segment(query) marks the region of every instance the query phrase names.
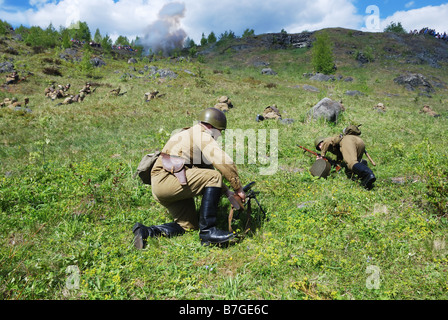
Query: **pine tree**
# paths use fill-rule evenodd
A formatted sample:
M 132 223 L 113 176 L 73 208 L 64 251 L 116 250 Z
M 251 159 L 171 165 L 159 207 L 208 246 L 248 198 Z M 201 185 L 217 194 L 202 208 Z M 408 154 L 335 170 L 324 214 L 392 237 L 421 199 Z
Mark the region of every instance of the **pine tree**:
M 206 39 L 204 33 L 202 33 L 202 37 L 200 43 L 201 46 L 203 46 L 207 45 L 208 41 L 207 42 L 207 37 Z
M 210 44 L 216 43 L 217 39 L 213 31 L 209 34 L 209 35 L 207 39 L 207 42 Z
M 93 41 L 96 43 L 100 43 L 102 39 L 102 37 L 99 29 L 97 28 L 95 32 Z

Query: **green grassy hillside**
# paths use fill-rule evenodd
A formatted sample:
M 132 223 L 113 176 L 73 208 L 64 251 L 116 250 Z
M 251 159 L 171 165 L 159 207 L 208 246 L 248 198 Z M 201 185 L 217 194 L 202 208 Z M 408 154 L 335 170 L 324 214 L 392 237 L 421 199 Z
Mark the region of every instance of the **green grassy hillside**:
M 106 55 L 96 49 L 87 55 L 78 51 L 79 62 L 61 59 L 62 49 L 36 50 L 7 36 L 1 40 L 0 63 L 11 62 L 25 81 L 0 87 L 0 102 L 7 98 L 30 99 L 30 111 L 0 108 L 0 242 L 0 292 L 4 299 L 264 299 L 272 300 L 333 299 L 427 299 L 444 300 L 448 298 L 447 214 L 448 210 L 447 145 L 448 138 L 447 45 L 435 39 L 383 33 L 364 33 L 342 29 L 327 29 L 333 44 L 337 69 L 334 81 L 318 82 L 303 75 L 312 72 L 310 47 L 296 48 L 291 44 L 283 46 L 271 36 L 264 35 L 199 49 L 199 56 L 179 58 L 139 58 L 136 63 L 128 63 L 129 55 Z M 171 221 L 165 209 L 152 198 L 151 189 L 132 177 L 143 154 L 162 147 L 173 130 L 192 125 L 200 111 L 215 104 L 221 95 L 229 96 L 234 106 L 227 114 L 229 128 L 273 132 L 278 132 L 278 169 L 271 175 L 260 175 L 260 169 L 274 161 L 276 148 L 272 143 L 254 164 L 246 162 L 238 166 L 244 184 L 254 180 L 259 202 L 268 214 L 263 221 L 257 205 L 253 203 L 255 224 L 240 242 L 227 248 L 201 247 L 197 232 L 190 232 L 179 238 L 150 240 L 146 249 L 139 251 L 133 247 L 132 225 L 136 222 L 152 225 Z M 375 189 L 367 191 L 342 173 L 333 172 L 327 180 L 314 178 L 308 171 L 314 160 L 298 148 L 297 143 L 312 150 L 315 137 L 338 134 L 350 123 L 362 124 L 362 137 L 377 166 L 371 167 L 377 177 Z M 52 100 L 44 96 L 44 90 L 50 83 L 71 84 L 70 93 L 76 94 L 88 80 L 97 89 L 80 103 L 57 105 L 62 99 Z M 325 97 L 344 102 L 345 110 L 336 124 L 307 119 L 307 111 Z M 409 90 L 393 80 L 406 73 L 421 73 L 432 85 L 434 91 Z M 255 122 L 255 116 L 275 103 L 284 117 L 295 120 L 289 124 L 273 120 Z M 107 65 L 90 70 L 81 68 L 83 56 L 101 58 Z M 220 225 L 225 228 L 229 205 L 223 198 Z M 441 116 L 435 118 L 419 111 L 427 104 Z M 159 91 L 159 98 L 145 102 L 144 94 L 155 89 Z M 245 214 L 233 223 L 235 229 L 244 230 Z M 110 90 L 119 87 L 126 93 L 120 96 L 109 96 Z M 270 67 L 277 75 L 263 75 L 261 69 Z M 373 108 L 379 103 L 385 104 L 386 112 L 379 112 Z M 371 62 L 362 63 L 356 60 L 361 52 Z M 166 69 L 175 72 L 175 77 L 164 77 Z M 314 86 L 318 91 L 304 90 L 303 85 Z M 357 96 L 346 95 L 346 91 L 360 91 Z

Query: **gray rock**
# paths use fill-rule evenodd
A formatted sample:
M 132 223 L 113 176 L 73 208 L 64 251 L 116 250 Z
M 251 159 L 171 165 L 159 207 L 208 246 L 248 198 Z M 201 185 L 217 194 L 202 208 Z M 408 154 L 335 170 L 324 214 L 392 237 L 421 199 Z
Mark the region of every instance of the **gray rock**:
M 150 66 L 152 67 L 149 67 L 149 73 L 148 77 L 153 78 L 151 77 L 170 78 L 176 78 L 177 76 L 178 75 L 174 72 L 168 69 L 158 69 L 158 68 L 154 66 Z
M 363 93 L 357 90 L 349 90 L 345 92 L 346 95 L 353 96 L 364 95 Z
M 271 68 L 264 68 L 261 70 L 261 74 L 266 75 L 277 75 L 276 71 L 275 73 Z
M 314 92 L 319 92 L 321 91 L 317 88 L 313 86 L 309 85 L 304 85 L 303 88 L 304 90 Z
M 158 72 L 160 77 L 163 78 L 176 78 L 177 76 L 178 75 L 174 72 L 168 69 L 159 69 Z
M 253 62 L 253 65 L 256 67 L 265 67 L 269 66 L 269 62 L 260 61 L 257 61 Z
M 327 75 L 319 73 L 317 73 L 317 74 L 311 77 L 310 76 L 310 80 L 325 82 L 330 81 L 334 81 L 335 79 L 336 78 L 332 75 Z
M 421 74 L 414 74 L 410 73 L 408 74 L 402 75 L 394 79 L 394 82 L 400 85 L 403 85 L 406 89 L 410 91 L 414 91 L 418 89 L 427 93 L 435 91 L 433 87 L 429 81 Z
M 14 66 L 11 62 L 7 61 L 5 62 L 0 63 L 0 73 L 10 73 L 14 71 Z
M 107 65 L 106 64 L 101 58 L 97 57 L 94 58 L 90 60 L 91 64 L 95 67 L 99 67 Z
M 332 100 L 328 98 L 324 98 L 318 103 L 310 110 L 309 109 L 308 115 L 316 120 L 322 118 L 330 122 L 337 122 L 338 116 L 343 110 L 343 106 L 338 102 Z
M 279 121 L 281 124 L 285 124 L 286 125 L 291 124 L 295 122 L 295 120 L 290 118 L 287 118 L 283 119 L 279 119 Z

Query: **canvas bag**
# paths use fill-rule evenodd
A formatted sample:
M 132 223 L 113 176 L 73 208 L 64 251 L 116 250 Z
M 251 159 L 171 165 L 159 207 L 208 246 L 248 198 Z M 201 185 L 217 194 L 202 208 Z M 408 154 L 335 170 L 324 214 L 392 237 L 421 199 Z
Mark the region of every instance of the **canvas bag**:
M 361 130 L 358 128 L 362 125 L 354 126 L 356 125 L 350 125 L 344 129 L 343 132 L 344 135 L 357 135 L 357 136 L 361 135 Z
M 155 151 L 154 153 L 146 154 L 141 160 L 133 177 L 135 178 L 138 175 L 144 184 L 152 185 L 151 184 L 151 171 L 156 161 L 160 155 L 162 153 L 159 151 Z

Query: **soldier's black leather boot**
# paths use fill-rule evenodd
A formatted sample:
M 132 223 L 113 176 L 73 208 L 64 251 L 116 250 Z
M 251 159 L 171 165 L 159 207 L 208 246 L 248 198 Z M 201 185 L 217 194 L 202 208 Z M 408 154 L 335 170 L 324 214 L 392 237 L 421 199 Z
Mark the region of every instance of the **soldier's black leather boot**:
M 373 184 L 376 180 L 376 178 L 374 174 L 370 168 L 364 164 L 362 163 L 358 163 L 353 166 L 353 172 L 356 173 L 361 180 L 361 185 L 368 190 L 370 190 L 373 188 Z
M 134 246 L 138 249 L 142 249 L 145 247 L 146 243 L 146 239 L 148 238 L 149 234 L 147 227 L 139 223 L 136 223 L 133 227 L 132 232 L 133 230 L 134 236 Z
M 133 227 L 134 239 L 134 246 L 138 249 L 142 249 L 145 247 L 147 238 L 150 237 L 160 237 L 158 236 L 172 237 L 184 234 L 185 230 L 181 226 L 175 222 L 170 222 L 172 223 L 168 223 L 161 225 L 155 225 L 148 227 L 140 223 L 136 223 Z
M 201 240 L 202 245 L 218 244 L 222 244 L 227 242 L 236 236 L 231 232 L 221 230 L 216 228 L 216 215 L 221 194 L 221 188 L 217 187 L 205 187 L 204 190 L 200 209 L 199 226 L 200 231 L 199 236 Z

